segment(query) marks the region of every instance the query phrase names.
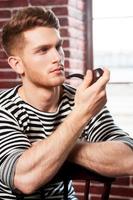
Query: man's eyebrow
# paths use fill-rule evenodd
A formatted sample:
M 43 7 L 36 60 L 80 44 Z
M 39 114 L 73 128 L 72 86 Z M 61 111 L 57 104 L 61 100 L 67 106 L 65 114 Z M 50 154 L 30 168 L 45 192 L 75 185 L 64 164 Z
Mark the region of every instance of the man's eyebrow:
M 33 52 L 35 52 L 41 49 L 45 48 L 49 48 L 53 45 L 49 44 L 43 44 L 38 46 L 34 48 L 33 47 Z
M 53 46 L 53 44 L 49 43 L 51 44 L 43 44 L 38 46 L 34 48 L 33 49 L 34 53 L 35 52 L 43 48 L 49 48 Z M 55 46 L 57 46 L 62 45 L 63 41 L 64 40 L 60 39 L 56 42 Z

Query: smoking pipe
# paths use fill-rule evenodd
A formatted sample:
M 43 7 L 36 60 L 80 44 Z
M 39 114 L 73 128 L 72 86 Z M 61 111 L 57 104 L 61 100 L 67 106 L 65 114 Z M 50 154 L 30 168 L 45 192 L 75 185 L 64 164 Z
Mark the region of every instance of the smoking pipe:
M 96 68 L 98 69 L 92 70 L 93 74 L 93 79 L 91 84 L 92 84 L 98 80 L 102 75 L 103 74 L 103 70 L 100 68 Z M 76 73 L 72 74 L 71 74 L 66 77 L 69 79 L 73 77 L 80 78 L 80 79 L 84 79 L 84 75 L 83 74 Z

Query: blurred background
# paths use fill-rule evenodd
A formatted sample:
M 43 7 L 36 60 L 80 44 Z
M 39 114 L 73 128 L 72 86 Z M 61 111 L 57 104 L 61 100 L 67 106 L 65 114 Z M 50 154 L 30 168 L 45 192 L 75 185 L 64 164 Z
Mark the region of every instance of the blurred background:
M 107 88 L 108 97 L 108 101 L 107 105 L 117 124 L 126 131 L 133 137 L 133 10 L 133 0 L 20 0 L 0 0 L 0 35 L 3 24 L 11 17 L 11 15 L 22 7 L 31 6 L 45 6 L 53 10 L 59 18 L 61 26 L 60 31 L 61 31 L 61 35 L 64 41 L 63 45 L 65 54 L 65 65 L 66 75 L 73 73 L 85 73 L 86 70 L 105 66 L 109 68 L 111 72 L 111 78 Z M 114 182 L 111 192 L 111 200 L 133 200 L 133 177 L 120 177 Z M 18 75 L 14 73 L 7 63 L 7 58 L 1 47 L 0 49 L 0 89 L 3 90 L 14 86 L 20 82 Z M 99 200 L 99 194 L 102 186 L 95 184 L 92 185 L 90 200 Z M 82 193 L 84 183 L 76 182 L 75 186 L 77 194 L 80 200 L 83 200 Z M 71 80 L 65 80 L 76 87 L 79 83 L 79 80 L 75 79 Z
M 108 90 L 108 106 L 112 113 L 116 121 L 123 129 L 127 131 L 133 136 L 133 44 L 133 14 L 132 10 L 133 6 L 133 0 L 92 0 L 93 22 L 93 56 L 94 66 L 108 66 L 111 72 L 111 78 Z

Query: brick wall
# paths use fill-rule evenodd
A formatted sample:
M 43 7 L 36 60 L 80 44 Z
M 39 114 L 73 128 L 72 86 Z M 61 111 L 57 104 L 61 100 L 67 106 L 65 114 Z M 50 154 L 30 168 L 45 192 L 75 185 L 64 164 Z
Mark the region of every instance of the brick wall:
M 81 73 L 85 70 L 85 33 L 86 33 L 84 24 L 85 20 L 85 6 L 86 8 L 85 0 L 20 0 L 0 0 L 0 32 L 3 23 L 9 19 L 14 11 L 20 9 L 20 7 L 31 6 L 37 5 L 46 6 L 50 8 L 58 15 L 61 25 L 61 34 L 64 40 L 65 62 L 66 70 L 66 74 L 70 72 L 77 72 Z M 113 185 L 111 193 L 110 199 L 115 200 L 133 200 L 133 177 L 126 177 L 124 178 L 118 178 Z M 11 69 L 8 65 L 6 56 L 0 48 L 0 89 L 10 88 L 18 83 L 19 78 Z M 92 200 L 99 200 L 99 195 L 98 195 L 102 188 L 102 185 L 96 184 L 98 183 L 93 183 L 91 189 L 92 194 L 90 198 Z M 82 200 L 83 198 L 83 190 L 84 182 L 74 182 L 79 199 Z
M 26 6 L 46 6 L 50 8 L 56 13 L 59 18 L 61 26 L 61 36 L 63 37 L 64 41 L 63 48 L 64 46 L 65 56 L 65 60 L 66 74 L 75 70 L 81 73 L 84 71 L 85 59 L 85 55 L 84 51 L 85 47 L 85 43 L 84 35 L 85 31 L 84 24 L 84 10 L 85 4 L 83 0 L 68 0 L 50 0 L 52 1 L 44 0 L 20 0 L 22 1 L 16 0 L 0 0 L 0 30 L 3 25 L 11 16 L 14 11 Z M 6 56 L 2 50 L 0 48 L 0 88 L 9 88 L 17 84 L 19 79 L 18 77 L 11 69 L 8 65 L 6 61 Z
M 112 185 L 110 194 L 109 199 L 112 200 L 133 200 L 133 178 L 131 177 L 120 177 L 115 180 Z M 103 190 L 103 184 L 98 182 L 91 182 L 90 189 L 90 193 L 89 200 L 101 200 L 101 193 Z M 79 181 L 75 182 L 74 181 L 74 186 L 78 197 L 80 200 L 84 200 L 83 195 L 85 182 Z

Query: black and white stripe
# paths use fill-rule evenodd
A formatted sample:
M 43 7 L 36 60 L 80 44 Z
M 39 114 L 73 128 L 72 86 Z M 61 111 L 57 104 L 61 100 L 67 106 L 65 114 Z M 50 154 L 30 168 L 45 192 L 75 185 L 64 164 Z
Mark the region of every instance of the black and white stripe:
M 30 148 L 31 144 L 36 141 L 49 137 L 56 128 L 64 119 L 71 111 L 74 104 L 75 89 L 68 85 L 63 85 L 64 91 L 61 101 L 57 111 L 53 113 L 42 112 L 36 109 L 23 101 L 19 96 L 17 91 L 18 91 L 19 86 L 13 89 L 1 92 L 0 97 L 0 139 L 1 143 L 0 154 L 0 200 L 14 200 L 15 198 L 11 191 L 13 188 L 13 180 L 14 174 L 15 164 L 17 160 L 26 149 Z M 86 127 L 81 136 L 81 138 L 89 142 L 95 142 L 109 140 L 120 140 L 132 147 L 133 147 L 133 140 L 125 133 L 121 129 L 115 125 L 113 120 L 109 112 L 105 106 L 93 119 L 89 121 Z M 59 200 L 63 199 L 63 182 L 47 184 L 44 188 L 45 199 L 59 199 Z M 69 199 L 74 200 L 78 199 L 74 195 L 74 190 L 70 181 L 69 188 Z M 37 191 L 36 193 L 25 198 L 35 200 L 40 199 L 40 191 Z

